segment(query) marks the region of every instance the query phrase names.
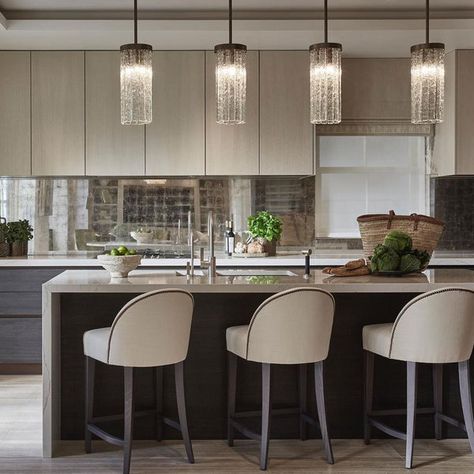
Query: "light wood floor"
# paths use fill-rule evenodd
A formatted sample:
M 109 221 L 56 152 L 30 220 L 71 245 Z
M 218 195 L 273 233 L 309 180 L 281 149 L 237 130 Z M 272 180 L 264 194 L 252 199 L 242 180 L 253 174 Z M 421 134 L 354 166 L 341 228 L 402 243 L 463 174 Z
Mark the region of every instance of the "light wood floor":
M 41 378 L 37 376 L 0 376 L 0 473 L 65 473 L 89 474 L 100 473 L 121 473 L 121 452 L 115 448 L 98 441 L 94 443 L 94 454 L 84 455 L 82 442 L 63 443 L 62 457 L 51 459 L 41 459 Z M 300 441 L 292 440 L 273 440 L 270 445 L 270 461 L 269 472 L 288 473 L 323 473 L 386 474 L 410 472 L 403 468 L 404 444 L 397 440 L 376 440 L 369 446 L 365 446 L 361 440 L 333 440 L 333 446 L 336 462 L 335 466 L 329 466 L 324 462 L 322 446 L 319 440 Z M 186 463 L 182 443 L 174 441 L 165 443 L 136 442 L 132 459 L 132 474 L 175 473 L 227 473 L 232 474 L 258 472 L 258 444 L 252 441 L 236 441 L 235 448 L 229 448 L 224 441 L 195 441 L 193 445 L 197 464 L 191 465 Z M 455 474 L 474 473 L 474 458 L 471 454 L 467 440 L 417 440 L 415 444 L 415 467 L 410 473 L 425 472 L 444 474 L 450 473 Z

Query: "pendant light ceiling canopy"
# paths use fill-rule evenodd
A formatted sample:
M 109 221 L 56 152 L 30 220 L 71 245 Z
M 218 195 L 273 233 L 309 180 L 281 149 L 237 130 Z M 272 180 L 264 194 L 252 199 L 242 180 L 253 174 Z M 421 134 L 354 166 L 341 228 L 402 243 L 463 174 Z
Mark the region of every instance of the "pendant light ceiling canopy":
M 120 48 L 120 74 L 121 96 L 121 123 L 124 125 L 140 125 L 152 123 L 152 78 L 153 74 L 152 65 L 153 50 L 151 45 L 138 43 L 138 23 L 137 0 L 134 0 L 134 43 L 122 45 Z
M 445 45 L 442 43 L 429 43 L 429 0 L 426 0 L 426 43 L 415 45 L 411 47 L 411 121 L 415 124 L 431 124 L 443 122 L 444 110 L 444 92 L 445 70 L 444 66 L 445 50 Z
M 312 124 L 336 124 L 341 122 L 341 67 L 342 45 L 339 43 L 332 43 L 328 42 L 328 0 L 324 0 L 324 42 L 311 45 L 309 48 L 310 58 L 310 119 Z
M 214 50 L 216 59 L 215 79 L 216 81 L 216 119 L 217 123 L 230 125 L 239 124 L 244 124 L 246 119 L 246 105 L 247 75 L 246 67 L 247 53 L 247 48 L 245 45 L 232 42 L 232 0 L 229 0 L 229 43 L 216 45 Z

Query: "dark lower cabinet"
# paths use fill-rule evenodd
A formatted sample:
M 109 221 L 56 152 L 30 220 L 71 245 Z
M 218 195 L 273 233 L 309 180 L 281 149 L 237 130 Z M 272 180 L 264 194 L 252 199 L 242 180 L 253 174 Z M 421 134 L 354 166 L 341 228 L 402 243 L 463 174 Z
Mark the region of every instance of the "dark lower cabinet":
M 18 373 L 37 373 L 40 367 L 42 355 L 42 284 L 64 271 L 66 268 L 46 268 L 36 267 L 30 268 L 0 267 L 0 373 L 4 372 L 13 373 L 18 369 Z

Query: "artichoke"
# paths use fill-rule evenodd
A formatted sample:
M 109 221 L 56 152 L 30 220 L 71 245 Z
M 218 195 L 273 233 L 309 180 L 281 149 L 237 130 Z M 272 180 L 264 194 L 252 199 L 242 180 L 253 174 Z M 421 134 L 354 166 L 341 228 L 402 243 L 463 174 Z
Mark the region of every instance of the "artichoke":
M 413 254 L 406 254 L 401 257 L 400 264 L 400 270 L 404 272 L 414 272 L 419 271 L 421 267 L 421 263 L 419 259 Z
M 373 256 L 371 258 L 370 264 L 372 272 L 377 272 L 392 271 L 397 270 L 400 264 L 400 257 L 397 252 L 393 248 L 383 245 L 377 245 L 374 250 Z
M 409 252 L 412 248 L 412 241 L 411 237 L 407 234 L 401 231 L 393 230 L 387 234 L 384 240 L 383 245 L 387 247 L 391 248 L 397 252 L 397 253 L 402 254 Z

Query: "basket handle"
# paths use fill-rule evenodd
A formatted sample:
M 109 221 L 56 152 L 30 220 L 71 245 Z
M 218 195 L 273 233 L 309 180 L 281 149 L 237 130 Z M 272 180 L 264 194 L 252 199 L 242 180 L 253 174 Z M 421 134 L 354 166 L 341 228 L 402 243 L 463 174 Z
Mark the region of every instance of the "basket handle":
M 413 229 L 415 232 L 418 228 L 418 224 L 420 221 L 420 216 L 418 214 L 414 213 L 413 213 L 409 215 L 411 216 L 409 217 L 413 218 L 414 225 Z
M 387 229 L 390 229 L 392 224 L 392 221 L 395 216 L 395 212 L 392 210 L 390 210 L 389 213 L 389 215 L 387 223 Z

